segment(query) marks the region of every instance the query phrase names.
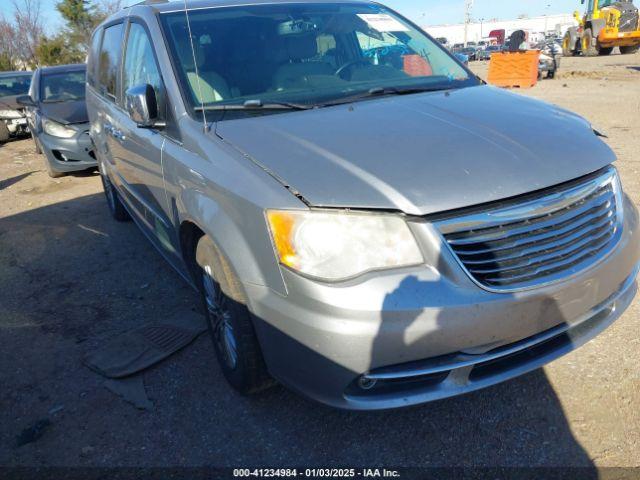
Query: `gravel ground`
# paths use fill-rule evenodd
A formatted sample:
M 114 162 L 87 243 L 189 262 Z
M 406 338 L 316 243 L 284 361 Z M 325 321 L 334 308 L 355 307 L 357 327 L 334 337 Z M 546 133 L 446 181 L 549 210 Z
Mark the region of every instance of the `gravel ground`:
M 164 261 L 132 224 L 118 224 L 109 219 L 98 176 L 92 172 L 50 180 L 31 140 L 19 140 L 0 146 L 0 460 L 0 466 L 282 466 L 286 465 L 501 466 L 640 466 L 640 304 L 638 300 L 612 328 L 579 350 L 534 373 L 481 392 L 405 410 L 375 413 L 339 412 L 301 398 L 280 387 L 252 399 L 240 397 L 227 386 L 215 362 L 209 339 L 204 335 L 187 348 L 143 374 L 147 392 L 155 407 L 150 411 L 138 410 L 103 387 L 103 379 L 82 365 L 82 356 L 115 334 L 198 304 L 196 295 Z M 609 136 L 627 192 L 640 204 L 640 121 L 640 55 L 564 59 L 562 75 L 523 92 L 582 113 Z M 20 432 L 45 419 L 41 438 L 18 448 Z M 472 67 L 484 76 L 487 65 L 477 64 Z

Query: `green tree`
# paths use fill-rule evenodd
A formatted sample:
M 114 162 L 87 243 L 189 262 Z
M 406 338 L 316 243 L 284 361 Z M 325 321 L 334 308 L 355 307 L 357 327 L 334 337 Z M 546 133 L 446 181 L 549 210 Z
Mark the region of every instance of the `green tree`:
M 55 5 L 57 9 L 66 23 L 65 32 L 68 38 L 68 44 L 74 46 L 81 51 L 86 53 L 90 47 L 91 36 L 96 26 L 113 13 L 121 9 L 122 0 L 61 0 Z
M 12 71 L 16 69 L 16 66 L 12 59 L 8 54 L 4 53 L 0 53 L 0 71 Z
M 87 0 L 62 0 L 55 5 L 57 9 L 66 23 L 66 28 L 68 37 L 71 44 L 76 44 L 86 52 L 89 47 L 92 33 L 95 27 L 102 19 L 99 10 Z
M 53 37 L 43 37 L 41 40 L 37 49 L 37 56 L 41 64 L 49 66 L 76 63 L 82 63 L 85 58 L 85 53 L 75 44 L 70 42 L 69 38 L 64 34 L 60 34 Z

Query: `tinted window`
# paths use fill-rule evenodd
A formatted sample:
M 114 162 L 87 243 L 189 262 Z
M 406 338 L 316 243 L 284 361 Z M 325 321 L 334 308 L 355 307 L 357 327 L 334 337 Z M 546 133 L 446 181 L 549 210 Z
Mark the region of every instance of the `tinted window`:
M 24 95 L 28 93 L 31 80 L 31 73 L 26 74 L 20 74 L 13 76 L 8 76 L 0 77 L 0 97 L 16 95 Z
M 143 26 L 137 23 L 131 23 L 126 48 L 123 72 L 123 90 L 124 92 L 131 87 L 143 84 L 149 84 L 154 88 L 158 105 L 158 110 L 163 117 L 165 101 L 164 100 L 165 95 L 161 76 L 155 60 L 154 52 L 149 38 Z
M 121 54 L 123 24 L 118 24 L 107 28 L 104 31 L 103 39 L 99 57 L 99 68 L 98 79 L 100 91 L 109 98 L 115 100 L 117 96 L 117 79 L 118 75 L 119 61 Z
M 46 74 L 41 77 L 40 88 L 40 98 L 43 103 L 52 103 L 68 101 L 81 100 L 85 99 L 85 87 L 86 75 L 84 70 L 80 71 L 66 72 L 50 74 Z
M 95 74 L 96 72 L 97 60 L 99 53 L 100 43 L 102 35 L 101 36 L 102 30 L 100 29 L 95 31 L 92 40 L 91 48 L 89 54 L 87 72 L 87 82 L 92 86 L 96 86 L 96 79 Z

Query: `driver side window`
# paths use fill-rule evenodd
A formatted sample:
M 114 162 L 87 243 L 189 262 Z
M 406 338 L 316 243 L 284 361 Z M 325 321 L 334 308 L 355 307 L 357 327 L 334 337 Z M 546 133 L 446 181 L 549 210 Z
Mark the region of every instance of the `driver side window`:
M 153 49 L 150 40 L 144 27 L 138 23 L 131 23 L 127 40 L 123 72 L 123 92 L 132 87 L 143 84 L 150 84 L 154 89 L 158 105 L 158 111 L 161 119 L 165 119 L 165 93 L 161 75 L 157 66 Z

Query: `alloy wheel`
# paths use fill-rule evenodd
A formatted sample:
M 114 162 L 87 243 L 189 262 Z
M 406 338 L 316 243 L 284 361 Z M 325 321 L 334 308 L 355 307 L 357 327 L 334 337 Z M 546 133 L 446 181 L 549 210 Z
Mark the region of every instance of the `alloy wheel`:
M 228 297 L 222 291 L 219 286 L 213 279 L 210 266 L 205 266 L 203 273 L 203 291 L 206 303 L 207 313 L 207 320 L 210 324 L 216 346 L 226 365 L 231 370 L 235 369 L 238 363 L 238 358 L 237 343 L 234 330 L 231 322 L 232 318 Z

